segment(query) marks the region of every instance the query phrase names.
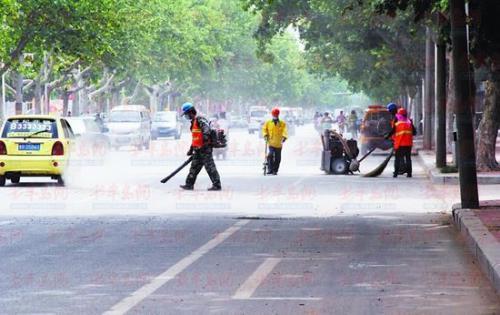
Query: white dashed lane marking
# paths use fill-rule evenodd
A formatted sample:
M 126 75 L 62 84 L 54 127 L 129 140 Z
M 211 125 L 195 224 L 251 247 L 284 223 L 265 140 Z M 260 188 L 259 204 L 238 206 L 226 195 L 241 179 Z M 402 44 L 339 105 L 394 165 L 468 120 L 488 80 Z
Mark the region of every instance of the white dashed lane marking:
M 255 271 L 240 287 L 236 292 L 233 297 L 233 299 L 250 299 L 257 288 L 280 262 L 282 258 L 267 258 Z
M 241 220 L 223 232 L 219 234 L 214 238 L 171 267 L 161 274 L 156 277 L 149 283 L 140 288 L 127 297 L 116 304 L 108 311 L 102 314 L 107 315 L 120 315 L 126 313 L 161 287 L 174 278 L 188 267 L 224 241 L 246 224 L 250 222 L 250 220 Z

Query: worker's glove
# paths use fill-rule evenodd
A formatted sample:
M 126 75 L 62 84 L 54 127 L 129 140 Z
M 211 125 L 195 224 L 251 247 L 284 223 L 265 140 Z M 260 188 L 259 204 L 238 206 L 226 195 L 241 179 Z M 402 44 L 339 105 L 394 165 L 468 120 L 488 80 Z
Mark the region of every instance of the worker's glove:
M 188 152 L 187 151 L 187 156 L 192 156 L 194 152 L 193 146 L 192 148 L 191 146 Z
M 269 136 L 264 136 L 264 138 L 265 142 L 269 142 Z
M 282 141 L 283 144 L 287 139 L 288 138 L 283 138 Z

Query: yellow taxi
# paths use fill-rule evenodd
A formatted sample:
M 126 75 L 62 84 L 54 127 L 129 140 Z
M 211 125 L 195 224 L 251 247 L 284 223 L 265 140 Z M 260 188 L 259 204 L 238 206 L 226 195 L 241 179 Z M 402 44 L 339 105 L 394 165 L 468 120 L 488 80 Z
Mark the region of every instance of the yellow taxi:
M 0 137 L 0 186 L 4 186 L 8 178 L 14 184 L 20 183 L 20 177 L 50 177 L 58 182 L 59 185 L 64 185 L 63 175 L 68 163 L 70 147 L 72 146 L 74 135 L 70 126 L 65 119 L 51 116 L 37 115 L 20 115 L 10 117 L 6 119 L 2 126 Z

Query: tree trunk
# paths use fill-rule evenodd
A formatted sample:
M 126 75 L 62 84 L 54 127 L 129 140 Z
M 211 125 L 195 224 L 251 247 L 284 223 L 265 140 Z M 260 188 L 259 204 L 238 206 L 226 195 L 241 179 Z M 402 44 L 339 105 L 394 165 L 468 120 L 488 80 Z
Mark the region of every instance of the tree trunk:
M 426 27 L 426 50 L 425 59 L 424 102 L 423 115 L 424 119 L 423 128 L 423 148 L 426 150 L 432 150 L 433 127 L 432 123 L 433 103 L 433 88 L 434 84 L 433 80 L 434 64 L 434 46 L 430 27 Z
M 69 107 L 69 99 L 70 93 L 69 93 L 66 91 L 64 91 L 63 94 L 63 116 L 67 116 L 68 115 Z
M 119 104 L 121 103 L 120 90 L 116 89 L 115 89 L 112 90 L 111 99 L 111 108 L 109 110 L 115 106 L 121 105 Z
M 46 85 L 45 92 L 45 101 L 44 106 L 48 114 L 49 112 L 50 114 L 50 100 L 53 89 L 49 86 Z M 63 115 L 65 115 L 64 113 L 63 111 Z
M 422 89 L 422 85 L 418 85 L 420 86 L 417 86 L 417 92 L 414 99 L 414 107 L 413 105 L 414 111 L 414 116 L 413 121 L 414 119 L 414 124 L 417 130 L 417 132 L 420 136 L 422 133 L 422 126 L 421 122 L 422 118 Z
M 446 45 L 443 39 L 438 35 L 438 39 L 436 43 L 435 56 L 436 60 L 435 88 L 435 106 L 436 118 L 435 122 L 436 138 L 436 167 L 441 168 L 446 166 L 446 92 Z
M 145 87 L 144 89 L 149 98 L 149 108 L 152 113 L 156 112 L 157 108 L 158 101 L 159 87 L 156 85 L 154 85 L 149 88 Z
M 21 73 L 17 72 L 15 74 L 16 82 L 15 91 L 16 89 L 15 98 L 15 114 L 17 115 L 22 114 L 23 108 L 23 84 L 24 86 L 23 80 L 23 76 Z
M 5 94 L 6 93 L 5 88 L 5 76 L 6 75 L 2 74 L 0 76 L 0 87 L 1 91 L 0 91 L 2 96 L 0 99 L 0 120 L 4 120 L 5 113 L 4 111 L 5 107 L 5 103 L 4 101 L 6 97 Z
M 450 0 L 451 26 L 452 52 L 453 56 L 454 70 L 452 74 L 455 78 L 456 109 L 457 127 L 457 140 L 459 155 L 459 173 L 461 204 L 461 208 L 475 209 L 479 208 L 479 202 L 477 180 L 476 161 L 473 124 L 472 115 L 472 109 L 474 104 L 471 91 L 470 66 L 467 54 L 468 50 L 467 46 L 466 27 L 465 0 Z
M 80 111 L 78 114 L 78 115 L 83 114 L 87 114 L 89 111 L 89 101 L 88 93 L 86 88 L 84 88 L 80 90 Z M 85 82 L 81 82 L 84 84 L 85 84 Z
M 454 70 L 453 57 L 451 53 L 449 55 L 449 70 L 448 81 L 447 102 L 446 109 L 447 115 L 446 119 L 447 125 L 447 152 L 454 154 L 452 145 L 454 141 L 454 134 L 453 134 L 455 127 L 454 128 L 455 114 L 455 105 L 456 101 L 455 88 L 455 80 L 452 74 Z M 454 161 L 456 165 L 456 161 L 454 160 Z
M 478 129 L 477 152 L 477 168 L 481 171 L 488 171 L 499 170 L 499 164 L 496 160 L 495 153 L 496 155 L 496 143 L 500 121 L 500 82 L 499 78 L 491 78 L 493 79 L 486 82 L 485 99 L 483 112 L 483 116 Z
M 35 79 L 34 96 L 34 105 L 35 113 L 37 114 L 41 114 L 41 104 L 42 94 L 43 94 L 41 81 L 40 81 L 39 78 Z

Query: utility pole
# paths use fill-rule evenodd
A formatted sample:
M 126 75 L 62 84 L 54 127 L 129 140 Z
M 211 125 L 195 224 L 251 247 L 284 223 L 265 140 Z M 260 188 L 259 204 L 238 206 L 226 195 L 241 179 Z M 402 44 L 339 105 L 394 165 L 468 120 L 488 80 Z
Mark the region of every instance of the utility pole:
M 435 53 L 435 108 L 436 118 L 435 122 L 436 138 L 436 167 L 441 168 L 446 166 L 446 109 L 446 44 L 440 33 L 440 31 L 443 25 L 442 16 L 438 13 L 437 17 L 438 31 L 436 42 Z
M 466 23 L 465 4 L 465 0 L 450 0 L 451 26 L 452 51 L 454 67 L 452 75 L 454 76 L 455 82 L 457 134 L 457 142 L 459 154 L 459 170 L 460 182 L 461 204 L 461 208 L 479 208 L 479 200 L 477 182 L 477 176 L 472 111 L 474 104 L 472 97 L 472 86 L 469 75 L 470 67 L 467 51 Z
M 426 46 L 425 69 L 424 91 L 423 114 L 424 119 L 423 126 L 423 148 L 426 150 L 432 150 L 432 135 L 433 127 L 432 123 L 433 103 L 433 79 L 434 57 L 434 46 L 432 38 L 432 31 L 428 25 L 426 28 Z

